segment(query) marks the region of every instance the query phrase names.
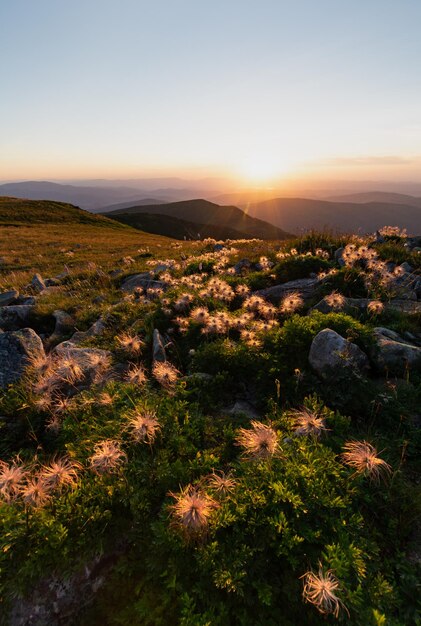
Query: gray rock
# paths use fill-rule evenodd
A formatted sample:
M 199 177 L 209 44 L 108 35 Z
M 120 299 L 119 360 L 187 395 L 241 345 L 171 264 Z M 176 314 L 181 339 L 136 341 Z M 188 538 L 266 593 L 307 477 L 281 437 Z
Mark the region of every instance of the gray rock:
M 238 399 L 231 408 L 226 411 L 229 415 L 244 415 L 250 419 L 259 419 L 261 416 L 251 404 L 246 400 Z
M 95 321 L 87 331 L 76 331 L 69 340 L 73 343 L 77 344 L 81 343 L 90 337 L 102 335 L 105 331 L 106 327 L 106 318 L 101 317 Z
M 362 373 L 369 369 L 369 362 L 365 353 L 356 345 L 348 341 L 331 329 L 324 329 L 317 334 L 312 343 L 309 355 L 309 361 L 312 368 L 321 378 L 333 380 L 338 373 L 342 373 L 347 370 L 351 370 L 357 373 Z
M 237 274 L 241 274 L 243 270 L 247 270 L 251 268 L 252 264 L 249 259 L 245 258 L 239 261 L 234 265 L 234 269 Z
M 32 289 L 38 292 L 40 292 L 46 289 L 46 285 L 43 279 L 40 274 L 36 273 L 33 277 L 31 281 L 30 285 Z
M 152 276 L 149 272 L 146 272 L 138 274 L 132 275 L 125 278 L 121 286 L 122 291 L 131 292 L 137 288 L 150 289 L 161 289 L 165 290 L 169 285 L 163 281 L 154 280 Z
M 54 334 L 59 335 L 67 333 L 74 328 L 75 322 L 73 318 L 66 312 L 62 310 L 55 310 L 52 314 L 56 321 L 55 325 Z
M 397 333 L 389 329 L 381 327 L 374 328 L 374 334 L 376 341 L 376 345 L 373 349 L 371 355 L 372 360 L 377 369 L 383 372 L 387 372 L 397 375 L 402 375 L 408 370 L 417 370 L 421 369 L 421 348 L 413 345 L 404 339 Z
M 17 300 L 19 296 L 19 292 L 15 290 L 11 290 L 11 291 L 0 293 L 0 307 L 7 306 L 16 303 Z
M 4 389 L 10 384 L 19 380 L 29 362 L 30 358 L 41 358 L 45 356 L 43 345 L 39 336 L 31 328 L 26 328 L 21 330 L 6 332 L 0 334 L 0 388 Z
M 254 292 L 255 294 L 265 298 L 277 304 L 286 294 L 293 292 L 298 291 L 305 301 L 312 298 L 320 282 L 318 278 L 306 278 L 304 279 L 299 279 L 270 287 Z
M 10 305 L 6 306 L 0 307 L 0 329 L 7 330 L 17 330 L 26 327 L 28 325 L 33 307 L 32 305 Z
M 405 262 L 403 262 L 399 267 L 403 270 L 408 273 L 412 273 L 413 272 L 413 268 L 412 267 L 409 263 Z
M 55 357 L 69 358 L 75 361 L 82 371 L 83 376 L 77 386 L 79 388 L 85 388 L 93 382 L 99 382 L 110 369 L 112 354 L 110 351 L 96 348 L 86 348 L 80 347 L 71 341 L 64 341 L 56 346 L 50 353 Z M 75 389 L 75 385 L 71 385 L 72 388 Z M 64 380 L 64 388 L 66 384 Z
M 383 243 L 385 242 L 385 238 L 381 235 L 379 231 L 377 230 L 375 234 L 375 242 L 378 243 Z
M 343 260 L 344 248 L 342 247 L 340 248 L 339 248 L 335 251 L 334 256 L 335 261 L 342 267 L 346 265 L 344 259 Z
M 166 354 L 164 342 L 162 337 L 158 329 L 154 329 L 153 334 L 153 362 L 166 362 Z

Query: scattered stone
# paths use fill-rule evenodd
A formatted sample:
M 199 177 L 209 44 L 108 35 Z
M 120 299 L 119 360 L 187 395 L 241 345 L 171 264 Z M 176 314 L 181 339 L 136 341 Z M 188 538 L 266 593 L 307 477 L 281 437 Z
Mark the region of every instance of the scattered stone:
M 121 269 L 115 269 L 111 271 L 110 270 L 109 276 L 112 278 L 116 278 L 122 274 L 123 274 L 123 270 Z
M 344 250 L 345 250 L 344 247 L 341 247 L 337 249 L 334 254 L 334 258 L 339 265 L 343 267 L 343 266 L 347 265 L 346 264 L 343 258 Z
M 46 285 L 43 279 L 40 274 L 36 273 L 33 277 L 31 281 L 30 285 L 32 289 L 38 292 L 40 292 L 46 289 Z
M 230 415 L 244 415 L 250 419 L 258 419 L 261 417 L 252 404 L 245 400 L 238 399 L 234 404 L 227 412 Z
M 62 310 L 55 310 L 52 314 L 56 321 L 55 325 L 54 334 L 59 335 L 67 333 L 74 328 L 75 322 L 73 318 L 66 312 Z
M 248 270 L 251 268 L 252 264 L 249 259 L 245 258 L 239 261 L 234 265 L 234 269 L 237 274 L 241 274 L 244 270 Z
M 166 354 L 164 342 L 162 337 L 158 329 L 154 329 L 153 334 L 153 362 L 166 362 Z
M 309 357 L 310 365 L 319 376 L 324 379 L 328 378 L 334 380 L 338 373 L 342 373 L 347 370 L 352 370 L 356 373 L 363 373 L 369 369 L 369 362 L 365 353 L 355 344 L 348 341 L 334 331 L 328 328 L 319 332 L 313 340 L 310 350 Z
M 152 276 L 149 272 L 146 272 L 138 274 L 132 275 L 125 278 L 121 286 L 122 291 L 131 292 L 137 288 L 150 289 L 162 289 L 164 290 L 168 288 L 168 284 L 164 281 L 154 280 Z
M 6 306 L 0 307 L 0 329 L 7 330 L 16 330 L 24 328 L 28 326 L 33 306 L 31 305 L 10 305 Z
M 18 381 L 21 377 L 30 359 L 45 356 L 43 345 L 39 336 L 30 327 L 25 329 L 0 333 L 0 388 L 4 389 L 10 384 Z
M 15 290 L 11 290 L 11 291 L 0 293 L 0 307 L 7 306 L 12 305 L 10 304 L 15 304 L 19 296 L 19 292 Z
M 255 294 L 265 298 L 277 304 L 286 294 L 298 291 L 305 301 L 312 298 L 320 282 L 318 278 L 306 278 L 304 279 L 299 279 L 276 285 L 254 292 Z
M 413 345 L 404 339 L 397 333 L 389 329 L 381 327 L 374 328 L 374 334 L 376 341 L 376 345 L 371 354 L 372 361 L 378 370 L 397 375 L 402 375 L 408 370 L 421 369 L 421 348 Z
M 81 343 L 90 337 L 102 335 L 105 331 L 107 323 L 105 318 L 101 316 L 96 322 L 94 322 L 90 328 L 86 331 L 76 331 L 69 340 L 73 343 L 77 344 Z

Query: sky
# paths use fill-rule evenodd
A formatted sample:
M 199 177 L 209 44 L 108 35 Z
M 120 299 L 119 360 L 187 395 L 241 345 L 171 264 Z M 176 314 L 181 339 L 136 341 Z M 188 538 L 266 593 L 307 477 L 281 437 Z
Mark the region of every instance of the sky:
M 19 0 L 0 1 L 0 180 L 99 178 L 127 178 L 158 175 L 231 176 L 252 181 L 299 177 L 421 180 L 421 0 L 411 0 Z

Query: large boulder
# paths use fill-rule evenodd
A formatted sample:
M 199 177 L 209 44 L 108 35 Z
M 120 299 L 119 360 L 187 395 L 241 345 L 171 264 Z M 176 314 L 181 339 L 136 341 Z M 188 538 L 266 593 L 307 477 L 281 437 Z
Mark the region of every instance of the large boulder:
M 323 379 L 333 379 L 347 371 L 357 373 L 365 373 L 369 368 L 368 356 L 355 344 L 348 341 L 333 330 L 327 328 L 319 332 L 313 340 L 310 350 L 309 357 L 309 362 L 314 371 Z
M 0 388 L 4 389 L 10 384 L 18 381 L 21 377 L 26 367 L 32 358 L 36 359 L 45 357 L 42 341 L 35 331 L 29 328 L 25 329 L 0 333 Z
M 33 309 L 33 305 L 9 305 L 9 306 L 0 306 L 0 329 L 5 330 L 16 330 L 24 328 L 29 325 L 31 314 Z
M 374 335 L 376 340 L 376 344 L 372 351 L 371 356 L 373 362 L 377 369 L 381 371 L 397 375 L 403 375 L 406 371 L 421 370 L 421 348 L 413 345 L 404 339 L 397 333 L 389 329 L 381 327 L 374 328 Z

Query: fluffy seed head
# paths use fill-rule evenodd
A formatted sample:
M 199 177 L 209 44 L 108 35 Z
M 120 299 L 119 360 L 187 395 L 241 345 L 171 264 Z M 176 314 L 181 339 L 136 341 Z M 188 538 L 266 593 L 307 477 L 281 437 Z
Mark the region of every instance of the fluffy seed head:
M 304 301 L 300 293 L 296 292 L 291 292 L 284 297 L 281 302 L 280 309 L 282 313 L 290 313 L 294 312 L 299 309 L 304 305 Z
M 177 494 L 169 494 L 175 499 L 175 503 L 171 507 L 172 514 L 175 522 L 183 528 L 186 532 L 193 533 L 199 533 L 204 531 L 208 525 L 210 517 L 214 509 L 218 508 L 218 503 L 203 491 L 196 487 L 189 485 Z
M 118 441 L 109 439 L 111 440 L 105 440 L 95 445 L 94 453 L 90 458 L 90 464 L 93 471 L 99 474 L 111 473 L 117 470 L 127 461 L 127 457 L 124 451 L 122 450 Z
M 338 580 L 331 570 L 324 571 L 320 565 L 317 574 L 311 570 L 303 576 L 304 581 L 303 596 L 306 601 L 314 605 L 321 614 L 331 614 L 337 618 L 341 608 L 345 608 L 342 602 L 337 595 L 337 592 L 340 591 L 340 585 Z
M 273 428 L 258 421 L 251 421 L 251 429 L 247 429 L 241 428 L 237 437 L 237 444 L 243 448 L 246 455 L 255 459 L 265 459 L 270 457 L 279 451 L 278 440 L 277 435 Z
M 371 480 L 378 482 L 382 479 L 386 479 L 392 470 L 389 464 L 379 457 L 375 447 L 365 441 L 349 441 L 344 446 L 344 451 L 341 456 L 344 463 L 355 469 L 355 474 L 367 475 Z
M 0 461 L 0 498 L 7 502 L 14 500 L 18 497 L 25 482 L 28 476 L 28 470 L 16 461 L 13 461 L 10 465 L 4 461 Z
M 152 371 L 153 375 L 158 382 L 160 384 L 165 388 L 169 389 L 173 388 L 177 380 L 179 372 L 171 363 L 167 362 L 155 362 L 153 366 Z
M 327 430 L 324 419 L 305 408 L 293 413 L 295 432 L 298 435 L 310 435 L 317 438 L 321 436 L 321 434 Z
M 48 489 L 54 490 L 66 487 L 74 488 L 77 484 L 78 478 L 78 472 L 81 468 L 81 465 L 67 457 L 53 459 L 49 464 L 43 466 L 39 474 L 39 481 Z
M 51 499 L 51 494 L 52 488 L 49 484 L 42 482 L 39 478 L 35 478 L 28 481 L 21 491 L 22 500 L 26 506 L 34 508 L 40 508 L 48 503 Z
M 143 442 L 148 444 L 152 444 L 161 428 L 159 422 L 154 413 L 142 412 L 144 413 L 136 412 L 130 419 L 128 425 L 133 439 L 137 442 Z
M 121 350 L 128 354 L 132 356 L 136 356 L 140 354 L 144 346 L 144 342 L 136 335 L 132 335 L 128 333 L 124 333 L 116 338 L 119 346 Z

